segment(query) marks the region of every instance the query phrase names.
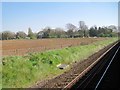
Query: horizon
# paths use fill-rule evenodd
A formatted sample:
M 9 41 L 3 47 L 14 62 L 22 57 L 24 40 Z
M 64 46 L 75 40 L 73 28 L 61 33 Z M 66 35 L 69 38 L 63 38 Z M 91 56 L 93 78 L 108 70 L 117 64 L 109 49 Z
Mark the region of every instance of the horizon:
M 37 32 L 42 30 L 42 28 L 44 28 L 48 26 L 52 28 L 56 28 L 59 27 L 65 29 L 66 29 L 65 27 L 67 23 L 71 23 L 78 27 L 78 22 L 81 21 L 85 21 L 85 23 L 89 28 L 92 26 L 96 25 L 97 27 L 114 25 L 117 26 L 118 26 L 118 3 L 116 2 L 3 2 L 2 5 L 2 13 L 3 31 L 4 31 L 8 30 L 14 32 L 21 31 L 25 31 L 23 32 L 27 33 L 29 27 L 34 31 L 32 32 Z M 116 18 L 113 18 L 114 17 Z

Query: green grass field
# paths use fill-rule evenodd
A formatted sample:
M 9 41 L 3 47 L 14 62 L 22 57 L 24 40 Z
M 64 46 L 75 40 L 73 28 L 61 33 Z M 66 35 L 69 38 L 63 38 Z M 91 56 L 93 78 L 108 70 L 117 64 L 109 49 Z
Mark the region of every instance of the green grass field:
M 51 50 L 40 53 L 32 53 L 25 56 L 13 56 L 3 57 L 2 59 L 3 63 L 2 68 L 2 87 L 5 88 L 10 88 L 17 87 L 19 88 L 24 87 L 28 87 L 32 85 L 37 81 L 39 80 L 43 80 L 54 77 L 61 74 L 67 70 L 69 70 L 69 68 L 65 69 L 66 70 L 61 70 L 56 67 L 56 65 L 61 64 L 59 63 L 67 64 L 71 65 L 73 62 L 82 60 L 84 59 L 103 48 L 103 47 L 108 45 L 116 41 L 118 39 L 116 38 L 110 38 L 103 41 L 98 41 L 88 45 L 83 45 L 72 47 L 60 49 L 55 50 Z

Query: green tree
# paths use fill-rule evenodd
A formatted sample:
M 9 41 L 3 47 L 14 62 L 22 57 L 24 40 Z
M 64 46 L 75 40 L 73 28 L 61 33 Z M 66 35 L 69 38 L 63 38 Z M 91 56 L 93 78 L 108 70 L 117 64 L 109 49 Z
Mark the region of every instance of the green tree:
M 78 30 L 79 36 L 80 37 L 84 37 L 84 30 Z
M 97 33 L 98 35 L 97 27 L 95 26 L 96 27 L 91 27 L 89 30 L 89 36 L 91 37 L 98 36 Z
M 43 30 L 43 37 L 45 38 L 49 38 L 50 33 L 51 29 L 50 27 L 45 27 Z
M 28 28 L 28 37 L 30 37 L 30 39 L 36 39 L 37 38 L 35 34 L 33 33 L 31 28 Z

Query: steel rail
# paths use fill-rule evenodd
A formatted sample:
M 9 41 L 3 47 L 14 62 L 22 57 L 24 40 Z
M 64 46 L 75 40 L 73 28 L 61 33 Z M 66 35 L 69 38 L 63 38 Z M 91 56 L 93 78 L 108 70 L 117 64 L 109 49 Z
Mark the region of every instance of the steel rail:
M 100 84 L 103 79 L 103 78 L 108 70 L 115 57 L 118 52 L 120 48 L 120 45 L 112 58 L 109 63 L 102 76 L 98 82 L 94 90 L 96 90 Z
M 71 88 L 80 78 L 90 70 L 93 66 L 97 64 L 98 61 L 102 58 L 111 50 L 113 49 L 111 48 L 113 48 L 119 43 L 117 42 L 113 45 L 111 46 L 113 47 L 111 47 L 98 58 L 96 59 L 98 60 L 96 60 L 83 71 L 75 78 L 69 83 L 64 87 L 63 88 L 62 90 L 66 89 L 67 88 Z

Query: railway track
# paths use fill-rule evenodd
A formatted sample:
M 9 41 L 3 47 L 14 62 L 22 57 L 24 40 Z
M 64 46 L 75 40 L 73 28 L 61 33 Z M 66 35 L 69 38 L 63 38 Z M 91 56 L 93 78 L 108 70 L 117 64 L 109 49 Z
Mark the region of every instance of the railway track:
M 95 90 L 99 89 L 100 88 L 104 88 L 102 89 L 109 88 L 115 88 L 119 89 L 119 75 L 120 77 L 119 72 L 119 67 L 120 65 L 118 65 L 119 63 L 118 59 L 119 60 L 120 58 L 118 57 L 120 57 L 118 53 L 120 52 L 120 42 L 115 43 L 110 49 L 109 49 L 104 53 L 93 63 L 81 73 L 80 74 L 75 77 L 77 78 L 75 78 L 63 88 L 63 90 L 67 88 L 72 89 L 80 89 L 91 88 Z M 81 76 L 84 74 L 82 73 L 86 74 L 81 78 Z

